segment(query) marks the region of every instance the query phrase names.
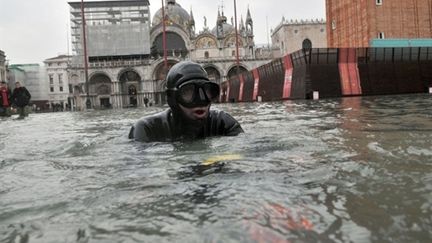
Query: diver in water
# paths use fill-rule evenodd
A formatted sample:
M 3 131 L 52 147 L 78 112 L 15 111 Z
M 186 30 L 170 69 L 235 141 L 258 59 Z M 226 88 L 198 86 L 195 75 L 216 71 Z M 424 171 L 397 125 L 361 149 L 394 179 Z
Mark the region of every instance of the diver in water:
M 214 110 L 210 110 L 211 102 L 219 97 L 220 91 L 219 85 L 209 80 L 206 71 L 199 64 L 188 61 L 184 61 L 173 66 L 167 74 L 167 98 L 170 108 L 157 114 L 141 118 L 131 129 L 129 134 L 129 138 L 144 142 L 165 141 L 190 140 L 214 136 L 235 136 L 244 131 L 238 122 L 230 115 L 222 111 Z

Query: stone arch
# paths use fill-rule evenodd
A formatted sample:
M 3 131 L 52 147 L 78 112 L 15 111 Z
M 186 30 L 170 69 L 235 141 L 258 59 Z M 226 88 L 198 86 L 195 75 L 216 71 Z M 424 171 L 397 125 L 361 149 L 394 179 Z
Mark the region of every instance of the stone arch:
M 129 68 L 130 69 L 125 69 L 120 71 L 118 75 L 118 80 L 121 82 L 137 81 L 141 81 L 141 77 L 137 71 Z
M 228 70 L 227 75 L 227 79 L 231 79 L 233 77 L 237 75 L 237 66 L 235 65 L 234 65 Z M 238 73 L 241 74 L 248 71 L 247 68 L 240 64 L 239 68 L 239 72 Z
M 303 40 L 302 45 L 302 49 L 312 49 L 312 43 L 310 39 L 307 38 Z
M 111 94 L 111 84 L 112 82 L 109 76 L 105 73 L 101 72 L 97 72 L 97 73 L 92 74 L 89 79 L 89 93 L 97 95 L 102 95 L 100 94 L 106 95 L 106 93 Z M 106 88 L 100 88 L 105 86 L 109 88 L 108 89 L 107 91 Z M 101 94 L 97 92 L 102 92 Z
M 223 45 L 225 48 L 228 47 L 235 47 L 236 39 L 236 35 L 234 34 L 230 34 L 232 35 L 228 35 L 224 40 Z M 239 34 L 238 36 L 238 43 L 239 47 L 242 47 L 243 45 L 243 40 L 241 36 Z
M 155 66 L 152 77 L 153 77 L 153 89 L 154 91 L 152 99 L 153 100 L 155 104 L 165 104 L 166 102 L 166 75 L 171 67 L 180 61 L 173 59 L 169 59 L 167 68 L 165 68 L 164 61 L 162 61 Z
M 194 43 L 195 48 L 197 49 L 216 48 L 218 47 L 218 43 L 217 39 L 213 36 L 208 34 L 205 34 L 198 36 L 195 42 Z
M 118 76 L 118 79 L 120 83 L 120 90 L 122 94 L 128 94 L 128 90 L 130 85 L 134 85 L 137 90 L 138 90 L 140 80 L 141 82 L 141 77 L 138 73 L 138 72 L 133 69 L 125 69 L 120 72 Z
M 156 84 L 155 90 L 156 92 L 160 92 L 165 91 L 165 81 L 166 75 L 170 68 L 179 62 L 176 60 L 171 60 L 173 59 L 169 60 L 168 61 L 168 67 L 166 71 L 164 64 L 164 62 L 163 61 L 157 64 L 154 69 L 152 77 Z
M 79 82 L 79 78 L 78 74 L 72 74 L 71 77 L 71 83 L 78 84 Z
M 188 54 L 187 42 L 185 40 L 182 36 L 175 32 L 166 32 L 166 44 L 167 56 L 181 57 L 185 58 Z M 155 38 L 152 45 L 151 50 L 151 55 L 154 57 L 161 57 L 164 55 L 163 50 L 164 52 L 163 45 L 163 33 L 159 33 Z
M 83 90 L 80 84 L 79 83 L 79 76 L 76 74 L 72 74 L 71 77 L 70 82 L 71 80 L 70 84 L 71 83 L 73 87 L 72 93 L 73 92 L 74 95 L 77 95 L 83 93 Z
M 216 66 L 212 65 L 207 65 L 203 67 L 207 73 L 210 80 L 215 82 L 219 84 L 220 84 L 222 80 L 221 79 L 221 73 Z

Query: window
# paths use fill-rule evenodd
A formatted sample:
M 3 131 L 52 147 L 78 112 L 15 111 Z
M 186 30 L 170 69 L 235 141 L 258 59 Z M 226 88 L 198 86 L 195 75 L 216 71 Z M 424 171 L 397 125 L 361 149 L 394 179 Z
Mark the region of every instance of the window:
M 50 87 L 50 92 L 54 92 L 54 87 Z
M 311 49 L 312 47 L 312 43 L 309 39 L 305 39 L 302 43 L 302 48 L 305 49 Z
M 54 74 L 49 74 L 49 79 L 50 85 L 53 85 L 54 84 L 53 75 Z
M 335 30 L 336 28 L 336 22 L 334 19 L 332 22 L 332 30 Z
M 59 88 L 60 93 L 61 92 L 63 92 L 63 87 L 61 85 Z
M 62 80 L 63 75 L 62 74 L 58 74 L 59 85 L 63 85 L 63 78 Z
M 376 5 L 382 5 L 383 0 L 376 0 Z
M 232 56 L 236 56 L 236 51 L 232 51 Z
M 209 52 L 207 50 L 204 55 L 206 59 L 209 58 Z
M 69 93 L 73 94 L 71 93 L 73 93 L 73 89 L 72 84 L 69 84 Z
M 384 32 L 379 32 L 378 37 L 380 39 L 385 39 L 385 37 Z

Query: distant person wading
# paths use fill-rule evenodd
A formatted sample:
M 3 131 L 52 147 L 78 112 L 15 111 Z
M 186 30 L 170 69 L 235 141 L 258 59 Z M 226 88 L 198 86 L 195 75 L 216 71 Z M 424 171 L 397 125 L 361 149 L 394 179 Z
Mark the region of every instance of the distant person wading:
M 12 94 L 11 99 L 12 102 L 17 108 L 19 116 L 19 119 L 23 119 L 27 115 L 25 111 L 25 107 L 29 104 L 31 97 L 31 96 L 28 90 L 23 86 L 21 86 L 20 82 L 16 82 L 15 85 L 16 86 Z
M 0 83 L 0 116 L 10 116 L 10 104 L 11 106 L 10 99 L 11 93 L 6 83 L 4 81 Z

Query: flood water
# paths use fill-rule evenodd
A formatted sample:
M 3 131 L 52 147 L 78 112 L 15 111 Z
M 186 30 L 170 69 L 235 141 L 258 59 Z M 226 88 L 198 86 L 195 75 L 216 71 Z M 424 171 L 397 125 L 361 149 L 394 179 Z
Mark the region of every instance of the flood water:
M 232 114 L 243 126 L 246 133 L 236 137 L 219 137 L 191 142 L 139 144 L 127 139 L 130 126 L 141 116 L 164 110 L 160 107 L 103 111 L 32 114 L 24 120 L 0 117 L 0 242 L 99 242 L 385 242 L 432 242 L 432 95 L 407 95 L 267 103 L 219 104 L 212 106 Z M 215 156 L 226 156 L 224 163 L 206 170 L 197 169 L 200 163 Z

